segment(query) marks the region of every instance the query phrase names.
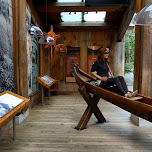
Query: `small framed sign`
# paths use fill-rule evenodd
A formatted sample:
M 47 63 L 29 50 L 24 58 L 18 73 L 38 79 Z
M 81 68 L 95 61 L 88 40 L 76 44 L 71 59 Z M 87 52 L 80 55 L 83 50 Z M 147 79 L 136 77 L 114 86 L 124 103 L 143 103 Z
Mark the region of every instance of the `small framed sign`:
M 47 88 L 49 88 L 58 81 L 54 79 L 47 75 L 42 75 L 44 76 L 40 76 L 35 79 L 41 84 Z

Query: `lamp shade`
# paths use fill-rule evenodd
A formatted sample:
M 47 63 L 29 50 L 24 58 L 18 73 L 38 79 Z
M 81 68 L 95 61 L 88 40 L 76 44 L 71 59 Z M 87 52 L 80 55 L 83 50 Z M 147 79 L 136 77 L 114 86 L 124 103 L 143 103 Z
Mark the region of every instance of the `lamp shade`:
M 52 46 L 55 42 L 54 38 L 47 35 L 43 35 L 39 40 L 39 42 L 37 43 L 42 44 L 52 44 Z
M 35 32 L 39 38 L 40 37 L 44 35 L 43 34 L 42 30 L 38 27 L 32 24 L 30 24 L 29 32 L 32 36 Z
M 42 30 L 38 27 L 32 24 L 28 25 L 30 24 L 26 24 L 26 26 L 21 29 L 19 33 L 21 35 L 28 33 L 26 32 L 28 31 L 30 35 L 34 35 L 32 34 L 36 33 L 38 37 L 44 36 L 43 35 L 43 34 Z
M 146 26 L 152 25 L 152 4 L 150 5 L 145 7 L 136 14 L 134 18 L 134 24 L 137 25 L 148 25 Z

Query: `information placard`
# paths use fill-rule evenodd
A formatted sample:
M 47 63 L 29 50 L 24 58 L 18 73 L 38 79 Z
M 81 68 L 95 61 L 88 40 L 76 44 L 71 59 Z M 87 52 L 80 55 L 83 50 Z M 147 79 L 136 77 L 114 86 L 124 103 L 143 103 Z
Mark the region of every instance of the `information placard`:
M 16 114 L 21 112 L 23 109 L 28 107 L 30 103 L 30 99 L 24 97 L 12 92 L 7 90 L 8 91 L 5 91 L 1 93 L 0 94 L 0 128 L 1 128 L 13 118 Z
M 50 77 L 46 75 L 40 78 L 46 82 L 46 83 L 51 84 L 54 80 Z
M 36 78 L 36 80 L 41 84 L 47 88 L 49 88 L 58 81 L 54 79 L 47 75 L 43 75 Z
M 24 101 L 24 100 L 14 96 L 10 94 L 6 93 L 6 94 L 0 96 L 0 117 L 1 117 L 7 113 L 12 109 L 18 105 L 22 102 Z
M 88 55 L 88 73 L 90 74 L 93 63 L 97 60 L 97 57 L 98 59 L 97 55 Z
M 80 56 L 78 55 L 67 55 L 66 58 L 66 77 L 73 77 L 72 72 L 72 64 L 75 63 L 79 65 L 80 65 Z

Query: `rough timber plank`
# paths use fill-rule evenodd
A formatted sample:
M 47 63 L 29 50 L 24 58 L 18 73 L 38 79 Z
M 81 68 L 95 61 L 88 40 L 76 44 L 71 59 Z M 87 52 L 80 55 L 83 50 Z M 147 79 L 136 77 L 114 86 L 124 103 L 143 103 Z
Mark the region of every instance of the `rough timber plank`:
M 0 151 L 5 152 L 56 152 L 103 152 L 101 151 L 110 152 L 122 152 L 120 151 L 129 152 L 147 152 L 152 150 L 152 129 L 148 127 L 149 128 L 140 128 L 133 125 L 130 121 L 130 114 L 127 112 L 103 100 L 100 100 L 99 107 L 103 113 L 108 122 L 101 124 L 97 124 L 95 116 L 92 116 L 88 124 L 88 128 L 82 131 L 78 131 L 73 129 L 77 124 L 80 119 L 82 114 L 87 106 L 79 94 L 74 94 L 72 95 L 64 95 L 52 96 L 48 102 L 47 96 L 45 99 L 45 104 L 42 108 L 41 105 L 37 105 L 30 110 L 30 115 L 22 124 L 17 126 L 17 137 L 18 141 L 13 143 L 11 140 L 12 134 L 12 130 L 5 135 L 3 139 L 0 140 Z

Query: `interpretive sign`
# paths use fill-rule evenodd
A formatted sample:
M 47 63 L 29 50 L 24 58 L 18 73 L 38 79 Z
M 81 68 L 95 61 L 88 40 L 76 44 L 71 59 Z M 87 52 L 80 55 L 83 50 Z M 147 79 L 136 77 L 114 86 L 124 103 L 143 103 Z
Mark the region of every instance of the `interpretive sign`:
M 46 82 L 46 83 L 51 84 L 54 80 L 48 76 L 46 75 L 40 78 Z
M 0 93 L 0 128 L 1 128 L 13 118 L 16 114 L 21 112 L 25 107 L 29 106 L 30 102 L 30 99 L 28 99 L 24 97 L 9 91 L 5 91 L 5 92 Z
M 75 63 L 79 65 L 80 65 L 80 55 L 67 55 L 66 58 L 66 77 L 73 77 L 72 72 L 72 64 Z
M 10 94 L 6 93 L 6 94 L 0 96 L 0 117 L 1 117 L 7 113 L 12 109 L 18 105 L 22 102 L 24 101 L 24 100 L 14 96 Z
M 93 63 L 97 60 L 98 56 L 96 55 L 88 55 L 88 73 L 90 74 Z
M 42 75 L 44 76 L 40 76 L 36 78 L 37 81 L 44 86 L 48 88 L 50 88 L 53 84 L 57 82 L 58 81 L 54 79 L 47 75 Z

